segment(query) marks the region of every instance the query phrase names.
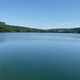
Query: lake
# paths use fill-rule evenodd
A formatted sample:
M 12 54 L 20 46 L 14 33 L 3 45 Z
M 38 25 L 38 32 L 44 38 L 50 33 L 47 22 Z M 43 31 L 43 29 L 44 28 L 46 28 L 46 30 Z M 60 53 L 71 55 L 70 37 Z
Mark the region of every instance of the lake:
M 74 34 L 56 33 L 0 33 L 0 80 L 80 80 L 80 34 Z

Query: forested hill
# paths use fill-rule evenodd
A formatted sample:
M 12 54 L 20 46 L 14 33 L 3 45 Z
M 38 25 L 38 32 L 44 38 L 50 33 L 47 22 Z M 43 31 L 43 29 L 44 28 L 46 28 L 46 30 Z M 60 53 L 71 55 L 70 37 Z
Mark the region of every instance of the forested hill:
M 47 33 L 45 32 L 56 33 L 80 33 L 80 28 L 70 28 L 68 29 L 69 28 L 65 28 L 53 29 L 45 29 L 47 30 L 34 28 L 25 27 L 17 26 L 9 25 L 4 22 L 0 22 L 0 32 L 43 32 Z
M 9 25 L 5 24 L 7 23 L 1 22 L 0 23 L 0 32 L 42 32 L 44 30 L 40 29 L 32 28 L 26 27 L 17 26 Z

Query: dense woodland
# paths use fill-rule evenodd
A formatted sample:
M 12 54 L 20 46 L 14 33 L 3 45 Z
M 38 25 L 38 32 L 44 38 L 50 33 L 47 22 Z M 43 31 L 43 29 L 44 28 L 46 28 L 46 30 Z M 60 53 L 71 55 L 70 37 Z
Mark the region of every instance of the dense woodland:
M 80 33 L 80 28 L 72 28 L 71 29 L 69 28 L 70 29 L 66 28 L 52 29 L 45 29 L 47 30 L 34 28 L 25 27 L 17 26 L 9 25 L 4 22 L 0 22 L 0 32 L 43 32 L 47 33 L 45 32 L 56 33 Z

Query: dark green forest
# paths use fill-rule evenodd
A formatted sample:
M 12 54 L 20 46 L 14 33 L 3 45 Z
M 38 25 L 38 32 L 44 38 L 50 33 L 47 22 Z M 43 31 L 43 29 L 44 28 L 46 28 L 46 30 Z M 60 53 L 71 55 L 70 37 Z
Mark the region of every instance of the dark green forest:
M 0 32 L 41 32 L 48 33 L 46 32 L 53 33 L 80 33 L 80 28 L 66 28 L 52 29 L 44 29 L 46 30 L 42 29 L 32 28 L 19 26 L 9 25 L 4 22 L 0 22 Z

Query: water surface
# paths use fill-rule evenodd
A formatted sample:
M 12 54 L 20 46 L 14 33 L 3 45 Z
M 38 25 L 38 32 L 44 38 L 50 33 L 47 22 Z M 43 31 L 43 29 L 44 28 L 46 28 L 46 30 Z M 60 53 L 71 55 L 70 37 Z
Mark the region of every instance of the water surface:
M 67 34 L 61 33 L 63 34 L 56 33 L 58 34 L 52 33 L 0 33 L 0 80 L 80 80 L 80 34 Z

